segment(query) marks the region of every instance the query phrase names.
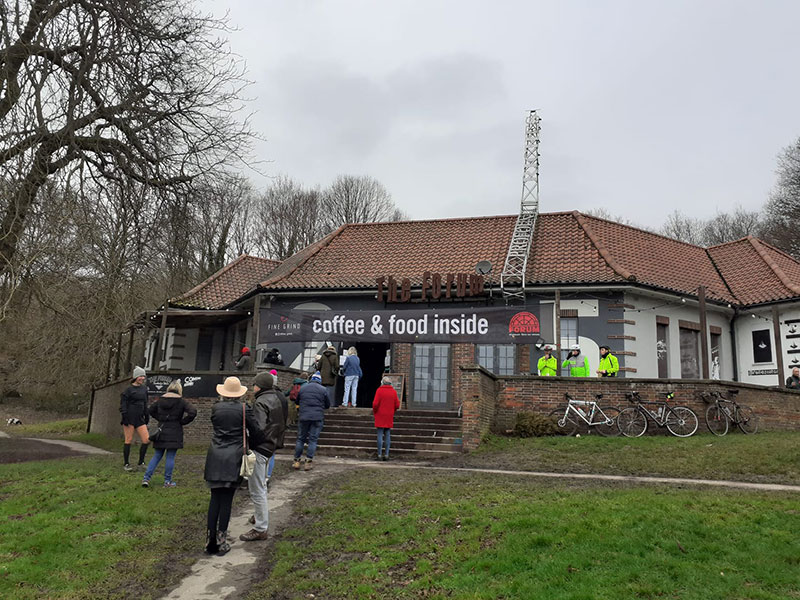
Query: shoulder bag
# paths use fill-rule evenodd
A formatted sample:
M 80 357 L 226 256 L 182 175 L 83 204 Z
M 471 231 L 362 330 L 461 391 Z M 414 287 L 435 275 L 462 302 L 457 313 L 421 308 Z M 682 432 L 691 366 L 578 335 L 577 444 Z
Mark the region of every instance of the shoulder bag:
M 248 449 L 246 436 L 245 403 L 242 404 L 243 424 L 243 454 L 240 469 L 240 476 L 246 479 L 253 475 L 256 460 L 256 457 L 254 452 Z

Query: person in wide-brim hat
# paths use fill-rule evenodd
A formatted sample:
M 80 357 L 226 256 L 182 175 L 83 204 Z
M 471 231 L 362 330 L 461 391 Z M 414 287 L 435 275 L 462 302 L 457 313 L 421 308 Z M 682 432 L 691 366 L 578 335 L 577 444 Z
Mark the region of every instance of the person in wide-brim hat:
M 216 386 L 216 390 L 219 395 L 226 398 L 238 398 L 247 393 L 247 387 L 242 385 L 240 379 L 236 377 L 227 377 L 223 384 L 219 384 Z
M 260 431 L 252 410 L 243 400 L 236 400 L 246 395 L 247 389 L 237 377 L 227 377 L 223 383 L 215 386 L 221 400 L 213 405 L 211 413 L 213 433 L 205 464 L 204 478 L 211 492 L 207 521 L 207 531 L 206 552 L 212 554 L 223 554 L 229 551 L 228 528 L 234 494 L 241 481 L 240 468 L 244 451 L 245 427 L 252 444 L 260 444 Z

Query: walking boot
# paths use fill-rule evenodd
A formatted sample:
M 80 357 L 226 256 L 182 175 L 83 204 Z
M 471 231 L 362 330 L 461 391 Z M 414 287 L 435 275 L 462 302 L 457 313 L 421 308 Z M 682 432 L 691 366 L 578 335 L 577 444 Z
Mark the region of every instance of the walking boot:
M 309 471 L 313 469 L 313 460 L 311 459 L 307 459 L 304 465 L 304 471 Z
M 219 549 L 217 542 L 217 532 L 213 530 L 207 530 L 206 538 L 205 551 L 208 554 L 216 554 Z
M 225 554 L 230 551 L 231 547 L 228 541 L 228 531 L 217 531 L 216 540 L 218 548 L 217 555 L 221 556 Z

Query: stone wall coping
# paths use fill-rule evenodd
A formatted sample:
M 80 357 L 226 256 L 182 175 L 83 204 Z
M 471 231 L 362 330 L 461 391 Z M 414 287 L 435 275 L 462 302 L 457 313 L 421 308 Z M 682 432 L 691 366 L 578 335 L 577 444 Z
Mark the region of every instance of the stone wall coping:
M 568 381 L 573 383 L 590 382 L 601 385 L 626 383 L 634 388 L 637 384 L 680 385 L 713 385 L 760 390 L 766 390 L 794 395 L 800 394 L 800 390 L 793 390 L 779 386 L 769 386 L 726 380 L 698 379 L 669 379 L 647 378 L 599 378 L 595 377 L 579 378 L 560 376 L 541 376 L 533 374 L 505 375 L 496 375 L 478 364 L 473 365 L 461 365 L 460 370 L 465 371 L 478 371 L 490 377 L 496 381 L 503 380 L 518 381 L 531 380 L 548 380 L 556 382 Z

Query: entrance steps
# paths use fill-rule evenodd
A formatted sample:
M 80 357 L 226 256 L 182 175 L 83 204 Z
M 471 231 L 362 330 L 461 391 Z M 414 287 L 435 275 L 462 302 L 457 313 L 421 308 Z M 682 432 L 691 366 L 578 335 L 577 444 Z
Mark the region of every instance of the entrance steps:
M 391 455 L 396 457 L 439 458 L 462 452 L 462 432 L 461 419 L 455 411 L 398 410 L 394 418 L 394 427 L 391 434 Z M 377 448 L 373 412 L 368 408 L 337 408 L 326 411 L 324 428 L 319 440 L 318 455 L 323 456 L 354 456 L 362 458 L 375 455 Z M 293 450 L 296 438 L 296 427 L 290 426 L 286 433 L 283 454 L 290 454 Z

